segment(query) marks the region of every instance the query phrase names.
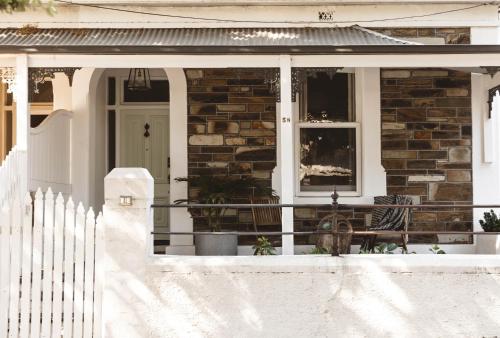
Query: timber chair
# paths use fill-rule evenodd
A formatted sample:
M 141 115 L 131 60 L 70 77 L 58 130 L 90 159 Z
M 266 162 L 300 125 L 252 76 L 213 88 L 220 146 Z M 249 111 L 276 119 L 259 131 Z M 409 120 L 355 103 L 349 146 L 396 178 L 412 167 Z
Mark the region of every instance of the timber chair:
M 411 220 L 411 208 L 376 208 L 365 218 L 367 230 L 372 231 L 407 231 Z M 361 249 L 372 253 L 377 242 L 385 242 L 389 241 L 394 242 L 394 238 L 396 238 L 396 244 L 400 244 L 404 252 L 407 252 L 408 234 L 389 234 L 385 235 L 371 235 L 364 238 Z M 392 204 L 397 205 L 412 205 L 413 201 L 411 197 L 403 195 L 391 195 L 389 196 L 376 196 L 374 199 L 374 205 L 388 205 Z
M 273 230 L 272 228 L 275 226 L 279 226 L 281 230 L 282 219 L 281 208 L 277 207 L 261 207 L 257 208 L 252 208 L 252 212 L 254 231 L 257 232 L 263 228 L 266 228 L 263 230 Z M 271 205 L 275 204 L 279 204 L 279 196 L 273 196 L 269 197 L 250 197 L 251 204 L 267 204 Z

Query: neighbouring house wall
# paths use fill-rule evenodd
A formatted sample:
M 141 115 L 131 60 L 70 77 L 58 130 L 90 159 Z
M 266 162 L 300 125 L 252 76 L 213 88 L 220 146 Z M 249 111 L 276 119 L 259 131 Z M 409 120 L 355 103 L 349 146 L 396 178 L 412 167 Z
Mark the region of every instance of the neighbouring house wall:
M 188 175 L 228 175 L 236 177 L 252 176 L 261 181 L 264 186 L 271 187 L 271 174 L 276 164 L 276 98 L 264 81 L 264 72 L 256 70 L 212 69 L 186 69 L 188 100 Z M 242 230 L 248 229 L 252 222 L 251 210 L 228 210 L 224 222 Z M 194 217 L 194 230 L 207 229 L 206 218 Z M 189 198 L 196 198 L 196 187 L 189 186 Z

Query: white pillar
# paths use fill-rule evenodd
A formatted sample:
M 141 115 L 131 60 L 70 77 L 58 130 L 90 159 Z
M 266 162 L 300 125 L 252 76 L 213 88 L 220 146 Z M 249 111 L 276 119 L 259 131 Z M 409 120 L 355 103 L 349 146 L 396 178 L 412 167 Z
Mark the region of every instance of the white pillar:
M 72 91 L 67 75 L 63 73 L 54 73 L 55 77 L 52 81 L 54 99 L 53 100 L 53 111 L 62 109 L 71 111 L 72 107 Z
M 170 128 L 169 138 L 170 150 L 170 204 L 177 200 L 186 199 L 188 196 L 187 182 L 176 182 L 175 178 L 188 176 L 188 141 L 187 130 L 188 123 L 187 82 L 183 68 L 166 68 L 165 71 L 169 80 L 170 92 L 170 112 L 169 116 Z M 171 208 L 169 214 L 169 223 L 170 231 L 175 232 L 193 232 L 193 223 L 191 218 L 187 209 L 181 208 Z M 193 236 L 170 235 L 170 245 L 167 249 L 166 254 L 194 254 Z
M 28 184 L 30 177 L 28 161 L 29 129 L 30 131 L 30 115 L 28 97 L 29 86 L 28 83 L 28 57 L 25 53 L 16 57 L 16 77 L 15 86 L 16 114 L 16 146 L 18 150 L 24 152 L 24 158 L 21 167 L 25 168 L 21 174 L 20 191 L 23 197 L 28 190 Z
M 386 173 L 382 164 L 381 151 L 374 151 L 374 149 L 381 149 L 381 104 L 380 99 L 381 95 L 380 84 L 380 68 L 356 68 L 355 74 L 356 78 L 355 84 L 356 100 L 356 121 L 361 124 L 362 178 L 362 196 L 370 198 L 374 196 L 383 195 L 387 194 L 386 181 Z
M 99 208 L 99 206 L 91 205 L 93 201 L 93 188 L 95 172 L 95 129 L 96 99 L 98 81 L 104 69 L 86 68 L 76 71 L 74 75 L 73 86 L 71 87 L 73 116 L 71 138 L 71 172 L 72 194 L 75 201 L 81 201 L 86 207 L 91 206 Z
M 278 141 L 281 145 L 279 155 L 280 155 L 281 203 L 286 204 L 292 204 L 294 201 L 294 168 L 293 125 L 292 102 L 291 77 L 291 55 L 280 55 L 280 88 L 281 100 L 279 112 L 280 112 L 278 123 L 280 124 L 280 137 Z M 282 232 L 292 232 L 294 229 L 294 217 L 293 208 L 282 208 Z M 294 255 L 294 236 L 287 235 L 282 237 L 282 255 Z
M 154 301 L 152 293 L 145 286 L 146 282 L 147 260 L 152 248 L 152 237 L 150 233 L 153 229 L 153 215 L 151 207 L 154 196 L 154 181 L 148 170 L 141 168 L 116 168 L 105 177 L 105 204 L 104 208 L 105 232 L 105 253 L 103 265 L 104 269 L 105 283 L 103 293 L 103 315 L 104 337 L 109 338 L 121 337 L 138 338 L 144 337 L 147 333 L 146 322 L 140 314 L 146 313 L 147 305 Z M 134 203 L 130 206 L 120 206 L 120 196 L 131 196 Z

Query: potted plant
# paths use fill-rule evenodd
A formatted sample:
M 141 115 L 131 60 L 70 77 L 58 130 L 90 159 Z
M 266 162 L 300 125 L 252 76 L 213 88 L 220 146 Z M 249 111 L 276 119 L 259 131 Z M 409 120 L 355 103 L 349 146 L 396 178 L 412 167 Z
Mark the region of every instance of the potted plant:
M 237 199 L 247 198 L 252 195 L 262 195 L 266 193 L 272 193 L 271 189 L 264 188 L 257 180 L 251 177 L 213 176 L 192 176 L 188 177 L 176 178 L 176 181 L 188 182 L 190 186 L 196 188 L 197 192 L 197 197 L 186 200 L 178 200 L 174 203 L 180 203 L 185 202 L 199 204 L 227 204 Z M 227 209 L 224 207 L 204 207 L 200 216 L 206 217 L 211 233 L 195 235 L 195 249 L 196 255 L 207 256 L 237 255 L 238 238 L 237 233 L 221 235 L 216 232 L 229 232 L 222 228 L 222 222 Z M 197 215 L 197 211 L 193 208 L 190 212 L 192 216 Z
M 476 249 L 477 253 L 482 254 L 500 254 L 500 235 L 477 235 L 477 244 Z M 481 226 L 485 232 L 500 232 L 500 220 L 493 210 L 484 213 L 484 219 L 479 221 Z

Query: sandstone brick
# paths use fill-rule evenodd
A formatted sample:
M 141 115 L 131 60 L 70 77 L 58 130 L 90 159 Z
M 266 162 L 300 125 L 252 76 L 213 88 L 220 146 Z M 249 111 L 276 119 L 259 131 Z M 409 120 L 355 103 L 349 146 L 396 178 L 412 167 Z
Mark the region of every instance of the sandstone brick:
M 236 122 L 229 122 L 225 121 L 221 122 L 217 121 L 209 121 L 208 124 L 207 132 L 210 134 L 235 134 L 239 132 L 239 124 Z
M 203 124 L 189 124 L 188 126 L 189 130 L 189 133 L 194 134 L 204 134 L 206 130 L 206 126 Z
M 425 121 L 426 117 L 426 110 L 421 108 L 402 108 L 398 110 L 397 114 L 398 118 L 398 122 L 412 122 Z
M 434 160 L 408 160 L 407 163 L 407 168 L 410 169 L 435 169 L 436 167 L 436 161 Z
M 211 168 L 224 168 L 228 167 L 228 163 L 226 162 L 207 162 L 207 166 Z
M 262 129 L 244 129 L 246 130 L 241 130 L 240 135 L 246 137 L 250 137 L 269 136 L 273 136 L 275 135 L 275 131 L 274 130 Z
M 216 93 L 218 94 L 210 93 L 190 93 L 189 95 L 188 93 L 189 102 L 192 103 L 223 103 L 228 102 L 228 95 L 224 93 Z
M 401 130 L 406 128 L 406 124 L 404 123 L 389 123 L 385 122 L 387 123 L 382 123 L 382 129 L 385 130 Z
M 429 183 L 429 200 L 434 201 L 470 201 L 472 198 L 472 184 L 438 183 Z
M 431 139 L 432 137 L 432 133 L 429 131 L 415 131 L 414 134 L 414 139 L 420 140 L 421 139 Z
M 225 143 L 228 145 L 244 145 L 246 144 L 246 140 L 245 138 L 237 137 L 229 137 L 225 139 Z
M 188 69 L 185 71 L 187 79 L 199 79 L 203 78 L 203 70 Z
M 217 107 L 217 111 L 222 112 L 245 112 L 246 110 L 246 105 L 242 104 L 218 104 Z
M 439 150 L 441 151 L 419 151 L 418 158 L 421 159 L 439 159 L 444 160 L 442 159 L 447 159 L 448 155 L 448 152 L 444 150 Z
M 409 70 L 383 70 L 381 73 L 381 77 L 384 78 L 409 78 L 411 74 Z
M 422 70 L 416 70 L 412 71 L 412 76 L 419 77 L 444 77 L 448 76 L 448 71 L 444 70 L 431 70 L 426 69 Z
M 265 147 L 238 147 L 235 152 L 235 160 L 247 161 L 251 160 L 258 161 L 266 161 L 275 160 L 275 150 L 271 148 Z
M 469 90 L 464 88 L 449 88 L 451 89 L 446 89 L 446 95 L 449 96 L 468 96 L 469 94 Z
M 294 211 L 294 215 L 296 218 L 309 219 L 315 218 L 316 214 L 316 209 L 312 208 L 295 208 Z
M 258 179 L 269 179 L 271 177 L 271 173 L 268 171 L 258 171 L 254 170 L 251 175 L 255 178 Z
M 449 148 L 449 162 L 454 163 L 460 163 L 467 162 L 465 163 L 471 162 L 472 156 L 472 152 L 470 148 L 471 147 L 451 147 L 453 148 Z
M 216 105 L 204 104 L 195 104 L 189 106 L 189 110 L 190 114 L 195 115 L 211 115 L 216 114 Z
M 445 181 L 446 177 L 443 175 L 414 175 L 412 176 L 408 176 L 408 182 L 440 182 Z
M 223 143 L 223 136 L 214 134 L 215 135 L 193 135 L 189 137 L 189 145 L 222 145 Z
M 229 165 L 229 173 L 232 174 L 244 174 L 251 173 L 252 171 L 252 163 L 248 162 L 231 162 Z
M 275 129 L 276 127 L 274 122 L 264 121 L 256 121 L 252 122 L 252 128 L 255 129 Z
M 385 150 L 387 151 L 382 151 L 382 158 L 387 159 L 416 159 L 417 157 L 417 152 L 415 151 L 405 151 Z
M 469 170 L 448 170 L 447 173 L 447 180 L 450 182 L 470 182 L 471 180 L 471 171 Z
M 408 150 L 435 150 L 439 149 L 439 141 L 431 140 L 409 140 L 408 143 Z

